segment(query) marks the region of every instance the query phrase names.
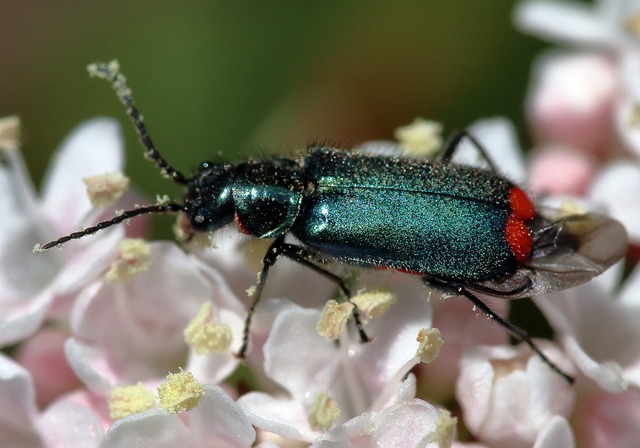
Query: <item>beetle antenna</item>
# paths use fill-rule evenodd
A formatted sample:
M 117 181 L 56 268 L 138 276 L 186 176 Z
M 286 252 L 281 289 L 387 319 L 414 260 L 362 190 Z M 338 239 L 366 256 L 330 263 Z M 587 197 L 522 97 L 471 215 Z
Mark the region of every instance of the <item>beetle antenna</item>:
M 177 203 L 169 203 L 165 204 L 156 204 L 140 207 L 130 210 L 125 211 L 121 214 L 109 220 L 99 222 L 95 225 L 79 231 L 68 234 L 56 240 L 43 245 L 40 249 L 45 250 L 65 243 L 74 239 L 79 239 L 122 222 L 126 220 L 140 215 L 154 213 L 176 213 L 185 209 L 183 206 Z
M 146 150 L 145 156 L 156 163 L 161 170 L 162 174 L 177 183 L 186 185 L 188 182 L 184 175 L 169 165 L 166 161 L 156 149 L 146 129 L 143 118 L 137 108 L 133 99 L 132 90 L 126 85 L 126 77 L 121 73 L 118 61 L 114 60 L 106 64 L 101 62 L 90 64 L 87 68 L 90 75 L 110 81 L 121 103 L 127 108 L 127 113 L 134 123 L 136 130 L 139 135 L 142 144 Z

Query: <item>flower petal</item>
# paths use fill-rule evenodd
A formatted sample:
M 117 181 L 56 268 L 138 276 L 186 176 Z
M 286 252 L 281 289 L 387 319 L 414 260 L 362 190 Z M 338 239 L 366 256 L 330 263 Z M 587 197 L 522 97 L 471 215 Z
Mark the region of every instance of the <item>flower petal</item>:
M 82 178 L 94 176 L 123 169 L 123 141 L 118 123 L 112 119 L 96 118 L 80 125 L 69 135 L 55 154 L 43 183 L 43 205 L 52 222 L 56 223 L 57 231 L 67 232 L 79 224 L 83 216 L 92 208 L 85 191 L 85 187 Z
M 173 243 L 165 242 L 151 243 L 151 262 L 150 269 L 137 275 L 125 283 L 108 283 L 100 282 L 94 287 L 85 289 L 77 301 L 72 314 L 72 326 L 73 334 L 87 351 L 76 359 L 69 361 L 77 372 L 86 371 L 102 372 L 107 382 L 116 380 L 112 375 L 116 375 L 118 384 L 130 384 L 151 378 L 162 376 L 184 361 L 188 351 L 183 334 L 184 329 L 204 301 L 212 297 L 211 286 L 191 258 Z M 78 361 L 93 364 L 85 368 L 78 369 Z
M 516 8 L 514 18 L 518 27 L 530 33 L 542 36 L 552 41 L 586 45 L 601 45 L 605 43 L 612 43 L 614 36 L 608 26 L 609 24 L 593 11 L 593 7 L 588 5 L 573 1 L 543 0 L 528 0 L 520 3 Z
M 265 359 L 265 370 L 269 376 L 283 386 L 294 396 L 300 397 L 306 394 L 327 390 L 340 362 L 336 346 L 331 342 L 321 337 L 315 330 L 320 314 L 318 310 L 312 309 L 305 309 L 297 305 L 290 303 L 287 307 L 281 310 L 275 319 L 271 333 L 264 347 Z
M 112 425 L 107 433 L 103 446 L 105 448 L 129 448 L 133 446 L 142 448 L 147 447 L 161 447 L 165 448 L 176 447 L 195 446 L 195 441 L 189 430 L 181 421 L 177 415 L 169 414 L 165 411 L 158 409 L 152 409 L 138 414 L 134 414 L 118 420 Z
M 2 311 L 0 319 L 0 346 L 4 346 L 24 339 L 35 333 L 41 325 L 46 315 L 50 303 L 52 299 L 52 295 L 50 291 L 43 291 L 42 293 L 32 298 L 26 298 L 23 303 L 16 303 L 12 301 L 8 303 L 2 303 L 0 307 Z
M 640 191 L 640 165 L 629 161 L 619 161 L 611 164 L 602 170 L 592 186 L 590 195 L 592 200 L 601 202 L 607 205 L 610 214 L 624 224 L 630 239 L 636 242 L 640 242 L 640 202 L 634 192 Z
M 640 364 L 640 330 L 637 323 L 640 318 L 640 307 L 623 301 L 617 301 L 612 299 L 613 283 L 611 279 L 618 278 L 620 265 L 616 269 L 612 269 L 588 284 L 557 293 L 536 297 L 532 299 L 545 315 L 562 342 L 568 354 L 583 373 L 598 383 L 600 387 L 611 392 L 621 392 L 637 377 Z
M 55 403 L 48 407 L 38 420 L 38 427 L 47 445 L 52 447 L 57 446 L 95 447 L 97 448 L 101 446 L 104 435 L 100 418 L 88 411 L 87 407 L 70 400 L 63 400 Z
M 243 410 L 247 415 L 252 424 L 259 428 L 282 436 L 289 439 L 305 441 L 311 442 L 318 434 L 309 429 L 309 424 L 307 418 L 307 411 L 301 403 L 293 400 L 276 398 L 261 392 L 251 392 L 240 397 L 238 403 Z
M 0 446 L 40 446 L 40 441 L 35 425 L 35 420 L 37 413 L 33 384 L 30 376 L 27 371 L 3 354 L 0 354 Z
M 505 346 L 501 347 L 479 346 L 467 354 L 462 361 L 456 391 L 464 416 L 467 427 L 478 439 L 491 446 L 509 446 L 516 447 L 531 446 L 545 421 L 555 415 L 569 415 L 573 406 L 575 391 L 562 377 L 552 370 L 523 343 L 516 347 Z M 555 362 L 563 361 L 560 365 L 565 364 L 566 359 L 562 359 L 559 350 L 546 341 L 536 341 L 539 347 Z
M 533 448 L 552 448 L 556 447 L 571 448 L 576 446 L 575 438 L 572 430 L 566 418 L 557 415 L 548 419 L 538 434 Z
M 256 434 L 247 416 L 236 402 L 220 387 L 208 384 L 204 386 L 205 394 L 196 408 L 187 414 L 189 427 L 196 439 L 206 440 L 209 446 L 222 448 L 243 446 L 250 447 L 255 440 Z

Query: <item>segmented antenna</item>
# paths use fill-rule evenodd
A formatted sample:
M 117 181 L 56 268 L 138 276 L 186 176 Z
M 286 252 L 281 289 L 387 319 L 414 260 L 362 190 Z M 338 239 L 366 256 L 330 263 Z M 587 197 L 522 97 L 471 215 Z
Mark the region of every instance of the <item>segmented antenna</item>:
M 176 213 L 184 209 L 181 204 L 173 203 L 168 203 L 166 204 L 157 204 L 140 207 L 130 210 L 125 211 L 121 214 L 109 220 L 102 221 L 93 226 L 87 228 L 83 230 L 71 233 L 56 240 L 48 243 L 42 246 L 41 249 L 44 250 L 63 244 L 73 239 L 79 239 L 122 222 L 126 220 L 143 214 L 154 213 Z
M 117 60 L 113 60 L 107 64 L 101 62 L 90 64 L 87 68 L 90 75 L 110 81 L 121 103 L 127 108 L 127 113 L 132 120 L 139 135 L 142 144 L 146 150 L 145 154 L 147 158 L 155 162 L 161 170 L 162 174 L 168 177 L 177 183 L 186 185 L 188 182 L 184 175 L 169 165 L 166 161 L 156 149 L 146 129 L 142 116 L 139 112 L 134 102 L 131 89 L 126 85 L 126 77 L 119 70 L 119 64 Z

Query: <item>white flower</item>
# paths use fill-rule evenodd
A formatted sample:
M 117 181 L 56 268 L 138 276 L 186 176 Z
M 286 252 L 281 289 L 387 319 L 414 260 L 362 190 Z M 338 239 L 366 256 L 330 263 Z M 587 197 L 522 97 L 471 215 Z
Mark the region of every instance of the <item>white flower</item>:
M 605 390 L 612 392 L 622 392 L 630 385 L 640 388 L 640 297 L 640 268 L 636 267 L 616 297 L 614 293 L 620 273 L 619 265 L 588 284 L 562 292 L 536 297 L 534 301 L 544 313 L 557 334 L 567 353 L 584 375 L 590 378 Z
M 69 362 L 80 379 L 92 390 L 105 395 L 116 385 L 126 385 L 162 377 L 168 372 L 183 366 L 194 373 L 201 382 L 219 383 L 234 370 L 238 362 L 231 352 L 200 355 L 186 345 L 183 332 L 190 320 L 196 316 L 201 305 L 207 301 L 217 308 L 220 321 L 230 326 L 234 332 L 233 350 L 240 346 L 244 309 L 223 282 L 215 283 L 215 273 L 171 242 L 150 243 L 150 264 L 149 269 L 124 282 L 99 281 L 86 288 L 76 302 L 71 319 L 73 337 L 67 341 L 65 348 Z
M 534 63 L 532 80 L 526 100 L 526 109 L 530 126 L 539 141 L 573 148 L 577 152 L 587 152 L 608 153 L 610 149 L 614 128 L 614 112 L 624 91 L 619 81 L 618 64 L 611 58 L 601 54 L 561 52 L 554 51 L 543 55 Z M 555 169 L 561 169 L 561 164 Z
M 366 448 L 403 446 L 408 447 L 441 448 L 450 446 L 454 437 L 457 420 L 450 415 L 448 411 L 436 407 L 422 400 L 405 397 L 398 397 L 394 403 L 378 412 L 368 412 L 360 415 L 336 427 L 320 437 L 312 444 L 313 448 L 353 447 Z
M 581 128 L 592 134 L 597 127 L 607 131 L 611 123 L 615 123 L 619 138 L 632 150 L 640 155 L 640 132 L 638 124 L 640 97 L 640 0 L 597 0 L 593 6 L 578 2 L 541 0 L 528 0 L 520 3 L 515 12 L 515 20 L 521 28 L 560 43 L 570 44 L 582 51 L 598 52 L 610 72 L 600 77 L 600 85 L 596 88 L 582 89 L 584 100 L 598 107 L 593 107 L 586 120 L 577 120 L 576 110 L 572 111 L 574 115 L 558 120 L 558 128 L 551 131 L 551 135 L 566 134 L 564 122 L 581 123 Z M 586 73 L 574 75 L 578 80 L 573 85 L 592 84 L 594 72 Z M 553 114 L 545 117 L 537 116 L 536 122 L 548 123 L 553 128 L 554 117 L 561 117 L 554 108 Z M 572 103 L 567 94 L 573 88 L 561 93 L 562 97 L 559 102 L 566 105 Z M 617 84 L 611 89 L 602 89 L 612 77 Z M 610 104 L 614 105 L 609 117 L 601 117 Z M 596 138 L 597 142 L 603 142 L 607 133 L 602 133 Z M 585 125 L 590 121 L 596 128 L 590 129 Z M 546 71 L 552 66 L 547 64 Z M 540 92 L 535 92 L 532 96 L 536 96 Z M 593 103 L 596 98 L 600 103 Z
M 231 448 L 252 447 L 256 437 L 255 431 L 240 408 L 231 397 L 219 387 L 207 384 L 203 386 L 204 394 L 197 406 L 190 411 L 177 414 L 171 414 L 163 410 L 155 408 L 117 420 L 110 428 L 103 444 L 103 448 L 148 447 L 164 447 Z
M 594 202 L 606 205 L 607 211 L 616 219 L 624 224 L 630 240 L 636 243 L 640 242 L 640 197 L 636 194 L 640 189 L 640 163 L 629 160 L 618 160 L 604 167 L 596 177 L 589 191 L 589 196 Z
M 398 305 L 393 307 L 383 316 L 371 322 L 366 328 L 369 335 L 375 337 L 375 341 L 364 345 L 348 331 L 344 333 L 338 347 L 333 341 L 328 341 L 315 332 L 315 325 L 320 316 L 320 310 L 306 309 L 286 301 L 279 301 L 278 311 L 270 334 L 264 346 L 265 374 L 288 392 L 271 396 L 261 392 L 248 393 L 239 399 L 239 404 L 247 413 L 253 424 L 265 430 L 296 440 L 312 441 L 323 431 L 310 423 L 313 419 L 310 413 L 318 395 L 326 395 L 338 405 L 339 413 L 334 422 L 337 426 L 365 412 L 380 411 L 394 402 L 402 387 L 402 379 L 417 362 L 415 356 L 418 345 L 416 338 L 420 330 L 430 323 L 430 307 L 424 299 L 406 294 L 404 303 L 401 296 Z M 421 288 L 414 294 L 425 294 Z
M 640 415 L 640 392 L 634 387 L 623 393 L 609 393 L 593 387 L 581 391 L 576 406 L 574 414 L 571 418 L 577 441 L 577 447 L 631 447 L 635 446 L 640 437 L 640 427 L 637 422 Z
M 69 298 L 99 273 L 115 249 L 125 229 L 117 228 L 102 232 L 94 237 L 75 242 L 63 251 L 53 250 L 43 253 L 32 253 L 34 244 L 51 240 L 90 224 L 96 218 L 85 192 L 82 177 L 123 169 L 122 144 L 118 124 L 108 119 L 95 119 L 80 126 L 70 135 L 57 152 L 44 180 L 41 199 L 36 196 L 17 148 L 5 149 L 3 153 L 7 163 L 0 165 L 0 283 L 0 345 L 15 343 L 34 333 L 43 321 L 53 300 Z M 63 301 L 57 305 L 63 310 L 67 305 Z
M 583 2 L 558 0 L 527 0 L 520 3 L 515 12 L 515 19 L 518 26 L 525 30 L 559 42 L 585 46 L 598 47 L 619 50 L 631 46 L 637 46 L 638 24 L 640 5 L 639 0 L 595 0 L 594 5 L 588 5 Z
M 458 400 L 461 405 L 466 426 L 475 436 L 492 447 L 527 447 L 532 445 L 548 420 L 555 416 L 569 417 L 575 397 L 575 390 L 566 381 L 529 350 L 525 343 L 515 347 L 477 347 L 466 355 L 461 362 L 461 370 L 456 389 Z M 550 344 L 542 341 L 537 341 L 539 347 L 556 363 L 561 361 L 565 370 L 567 363 L 558 350 Z
M 69 399 L 62 399 L 54 403 L 41 413 L 37 409 L 32 379 L 27 371 L 4 355 L 0 353 L 0 446 L 7 447 L 47 446 L 68 446 L 99 447 L 103 437 L 102 425 L 99 416 L 86 407 Z

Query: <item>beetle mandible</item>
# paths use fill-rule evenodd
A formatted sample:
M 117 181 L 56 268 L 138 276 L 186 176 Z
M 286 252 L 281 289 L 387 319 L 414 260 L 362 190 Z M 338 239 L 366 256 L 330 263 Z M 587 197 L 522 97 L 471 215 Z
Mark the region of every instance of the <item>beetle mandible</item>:
M 554 370 L 570 382 L 572 378 L 544 355 L 526 332 L 496 314 L 478 297 L 477 293 L 504 298 L 520 298 L 568 288 L 585 282 L 598 275 L 624 256 L 627 245 L 626 233 L 622 225 L 615 220 L 593 213 L 554 216 L 555 210 L 538 210 L 523 190 L 498 174 L 482 146 L 465 131 L 457 131 L 432 161 L 368 154 L 313 145 L 302 159 L 276 157 L 233 164 L 204 162 L 193 176 L 188 178 L 168 164 L 155 148 L 116 61 L 89 65 L 90 74 L 110 81 L 133 122 L 149 159 L 155 162 L 165 176 L 186 187 L 185 201 L 154 204 L 129 210 L 111 219 L 45 244 L 42 248 L 47 249 L 91 234 L 141 214 L 184 212 L 193 232 L 212 232 L 235 220 L 240 231 L 261 238 L 275 238 L 263 259 L 263 265 L 246 320 L 240 357 L 244 356 L 248 347 L 251 319 L 266 282 L 270 268 L 281 255 L 307 267 L 335 282 L 348 299 L 351 293 L 342 278 L 316 263 L 327 258 L 355 265 L 393 269 L 421 276 L 424 283 L 453 294 L 462 295 L 516 338 L 525 342 Z M 492 169 L 486 170 L 452 163 L 451 159 L 463 138 L 470 139 Z M 368 341 L 357 314 L 354 310 L 354 318 L 362 341 Z M 292 234 L 300 243 L 294 244 L 285 241 L 286 234 Z

